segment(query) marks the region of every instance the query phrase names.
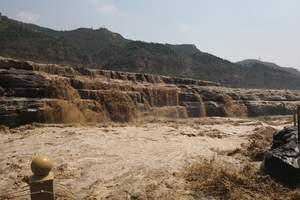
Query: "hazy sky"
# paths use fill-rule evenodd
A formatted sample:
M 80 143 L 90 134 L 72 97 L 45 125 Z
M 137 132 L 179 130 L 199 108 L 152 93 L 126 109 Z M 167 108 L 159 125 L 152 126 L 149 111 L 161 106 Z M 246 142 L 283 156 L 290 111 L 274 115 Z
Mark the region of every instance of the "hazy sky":
M 105 27 L 130 39 L 175 44 L 189 43 L 196 44 L 200 50 L 211 53 L 231 61 L 237 61 L 249 58 L 261 59 L 265 61 L 271 61 L 283 66 L 300 68 L 300 0 L 0 0 L 0 10 L 3 14 L 13 18 L 60 30 L 67 30 L 82 27 L 94 28 Z

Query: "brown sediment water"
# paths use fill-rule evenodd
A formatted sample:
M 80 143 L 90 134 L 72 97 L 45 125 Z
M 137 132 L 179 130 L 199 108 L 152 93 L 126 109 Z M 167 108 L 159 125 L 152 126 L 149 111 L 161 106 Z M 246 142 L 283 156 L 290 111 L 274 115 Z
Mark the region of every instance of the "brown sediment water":
M 82 125 L 76 124 L 39 124 L 27 125 L 12 129 L 1 128 L 0 147 L 0 169 L 1 173 L 0 190 L 5 191 L 11 188 L 17 188 L 25 184 L 21 181 L 25 176 L 30 175 L 30 162 L 34 155 L 40 153 L 49 155 L 54 161 L 55 181 L 71 189 L 78 199 L 117 199 L 132 198 L 147 199 L 151 198 L 158 199 L 197 199 L 193 194 L 194 190 L 190 186 L 186 179 L 189 166 L 199 163 L 205 163 L 212 159 L 217 160 L 219 164 L 229 165 L 231 169 L 238 170 L 246 163 L 251 163 L 258 168 L 260 164 L 242 151 L 246 150 L 251 151 L 251 142 L 254 138 L 263 139 L 265 134 L 269 134 L 270 130 L 276 130 L 292 123 L 291 119 L 284 117 L 268 119 L 226 118 L 215 117 L 211 118 L 191 119 L 178 119 L 156 118 L 149 121 L 122 124 L 113 123 Z M 259 144 L 254 148 L 262 146 Z

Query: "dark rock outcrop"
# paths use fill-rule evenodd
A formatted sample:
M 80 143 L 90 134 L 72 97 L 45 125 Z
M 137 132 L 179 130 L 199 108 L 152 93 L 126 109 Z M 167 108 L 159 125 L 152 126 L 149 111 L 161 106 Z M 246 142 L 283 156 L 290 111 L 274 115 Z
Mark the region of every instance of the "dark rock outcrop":
M 275 179 L 290 187 L 294 187 L 300 183 L 300 146 L 298 142 L 298 131 L 297 127 L 288 127 L 275 133 L 273 137 L 273 143 L 271 149 L 267 153 L 264 160 L 263 164 L 263 168 L 265 172 Z

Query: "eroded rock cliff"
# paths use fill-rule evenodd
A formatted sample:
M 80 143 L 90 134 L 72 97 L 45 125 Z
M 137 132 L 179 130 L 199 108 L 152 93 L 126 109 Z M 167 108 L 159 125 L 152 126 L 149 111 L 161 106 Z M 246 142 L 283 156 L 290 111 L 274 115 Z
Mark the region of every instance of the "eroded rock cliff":
M 0 58 L 0 124 L 15 126 L 32 122 L 63 123 L 75 123 L 113 121 L 126 122 L 149 115 L 181 118 L 211 116 L 248 116 L 252 117 L 264 115 L 291 114 L 300 100 L 300 91 L 282 90 L 242 89 L 222 87 L 218 84 L 213 82 L 145 74 L 90 69 L 84 68 L 26 62 L 4 58 Z

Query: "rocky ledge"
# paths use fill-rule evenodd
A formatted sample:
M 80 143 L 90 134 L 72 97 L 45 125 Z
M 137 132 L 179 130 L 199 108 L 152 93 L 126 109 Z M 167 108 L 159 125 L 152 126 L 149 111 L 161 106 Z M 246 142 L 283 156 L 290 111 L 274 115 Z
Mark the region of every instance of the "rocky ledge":
M 284 90 L 250 89 L 231 88 L 223 87 L 213 82 L 154 75 L 90 69 L 49 64 L 40 64 L 27 61 L 22 61 L 6 58 L 0 58 L 0 124 L 14 126 L 35 122 L 46 123 L 75 123 L 111 121 L 126 122 L 147 116 L 156 116 L 180 118 L 212 116 L 241 117 L 252 117 L 266 115 L 285 115 L 292 114 L 300 100 L 300 91 Z

